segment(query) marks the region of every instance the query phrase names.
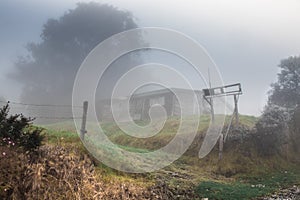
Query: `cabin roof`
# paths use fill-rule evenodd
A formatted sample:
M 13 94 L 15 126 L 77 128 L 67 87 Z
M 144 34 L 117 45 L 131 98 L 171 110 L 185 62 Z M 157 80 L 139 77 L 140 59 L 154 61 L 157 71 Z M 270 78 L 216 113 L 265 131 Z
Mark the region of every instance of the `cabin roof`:
M 161 95 L 165 94 L 172 93 L 172 91 L 179 93 L 183 93 L 190 94 L 193 92 L 200 94 L 203 92 L 200 90 L 193 90 L 181 88 L 165 88 L 163 89 L 155 90 L 144 92 L 137 93 L 132 95 L 131 98 L 138 98 L 154 96 Z

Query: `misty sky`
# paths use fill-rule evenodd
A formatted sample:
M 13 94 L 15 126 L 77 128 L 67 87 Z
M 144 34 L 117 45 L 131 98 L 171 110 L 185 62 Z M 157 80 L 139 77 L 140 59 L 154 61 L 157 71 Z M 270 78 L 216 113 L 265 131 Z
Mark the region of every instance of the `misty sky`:
M 294 0 L 249 0 L 245 1 L 235 0 L 225 0 L 221 1 L 213 0 L 159 0 L 107 0 L 98 2 L 107 3 L 132 12 L 140 27 L 148 26 L 170 28 L 184 33 L 193 38 L 203 45 L 218 66 L 223 77 L 224 82 L 229 84 L 241 81 L 244 93 L 240 98 L 240 110 L 242 114 L 260 115 L 267 98 L 267 93 L 270 84 L 276 80 L 277 66 L 281 59 L 294 55 L 300 55 L 300 1 Z M 18 100 L 21 90 L 21 86 L 8 78 L 8 74 L 14 72 L 13 63 L 17 57 L 25 53 L 24 45 L 29 42 L 38 42 L 42 27 L 48 18 L 57 18 L 69 9 L 75 8 L 76 0 L 48 0 L 44 1 L 36 0 L 1 0 L 0 7 L 0 96 L 4 96 L 7 100 Z

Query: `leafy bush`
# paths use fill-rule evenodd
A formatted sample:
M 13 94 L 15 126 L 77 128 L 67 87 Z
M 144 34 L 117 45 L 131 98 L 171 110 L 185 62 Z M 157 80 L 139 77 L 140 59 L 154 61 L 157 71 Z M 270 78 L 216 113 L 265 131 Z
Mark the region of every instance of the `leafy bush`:
M 300 107 L 298 106 L 295 110 L 294 112 L 290 123 L 291 127 L 291 138 L 294 152 L 295 150 L 297 154 L 298 153 L 300 152 L 300 145 L 299 147 L 300 139 Z
M 25 117 L 21 114 L 9 115 L 9 106 L 8 104 L 0 108 L 0 145 L 2 146 L 13 147 L 11 146 L 19 147 L 23 148 L 26 151 L 33 151 L 37 149 L 41 144 L 43 137 L 41 134 L 42 130 L 41 128 L 35 128 L 31 126 L 30 126 L 32 122 L 34 119 Z
M 290 120 L 290 113 L 285 109 L 281 107 L 273 105 L 268 105 L 262 115 L 258 121 L 255 126 L 256 130 L 255 138 L 259 153 L 265 156 L 271 155 L 279 151 L 281 146 L 287 142 L 286 133 L 288 129 L 288 123 Z

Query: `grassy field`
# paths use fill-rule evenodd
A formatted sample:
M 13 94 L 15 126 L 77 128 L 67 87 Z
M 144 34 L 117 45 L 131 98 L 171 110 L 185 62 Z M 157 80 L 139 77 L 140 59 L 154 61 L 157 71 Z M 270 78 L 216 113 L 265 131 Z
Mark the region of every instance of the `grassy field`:
M 193 188 L 194 192 L 201 198 L 218 199 L 251 199 L 269 194 L 279 188 L 292 186 L 294 184 L 300 184 L 300 171 L 297 164 L 287 162 L 281 157 L 276 155 L 268 158 L 260 158 L 251 144 L 237 142 L 225 144 L 223 160 L 219 161 L 217 147 L 204 159 L 200 159 L 197 157 L 202 138 L 209 124 L 209 116 L 203 116 L 199 122 L 198 133 L 193 143 L 185 154 L 171 165 L 159 171 L 140 175 L 134 175 L 116 171 L 100 163 L 97 164 L 99 172 L 106 174 L 104 177 L 108 180 L 112 179 L 116 180 L 125 179 L 129 181 L 137 181 L 149 185 L 153 184 L 158 178 L 165 180 L 170 187 Z M 133 138 L 123 133 L 117 125 L 113 123 L 104 123 L 101 125 L 108 138 L 123 149 L 130 151 L 143 153 L 157 149 L 167 144 L 174 136 L 179 125 L 179 120 L 175 118 L 169 118 L 163 129 L 157 135 L 147 139 Z M 80 140 L 72 122 L 63 122 L 45 126 L 44 125 L 46 138 L 45 142 L 48 144 L 73 145 L 77 146 L 87 153 Z M 241 116 L 240 121 L 242 125 L 252 128 L 257 120 L 257 118 L 250 116 Z M 226 116 L 226 124 L 230 120 L 230 116 Z
M 252 176 L 247 177 L 245 174 L 243 179 L 237 180 L 231 183 L 218 182 L 212 181 L 206 181 L 202 182 L 196 187 L 196 191 L 200 197 L 204 198 L 215 199 L 229 200 L 236 199 L 252 199 L 256 197 L 267 195 L 275 191 L 279 188 L 284 188 L 292 186 L 290 185 L 300 184 L 300 176 L 299 171 L 294 170 L 290 171 L 273 172 L 269 174 L 265 174 L 262 176 Z

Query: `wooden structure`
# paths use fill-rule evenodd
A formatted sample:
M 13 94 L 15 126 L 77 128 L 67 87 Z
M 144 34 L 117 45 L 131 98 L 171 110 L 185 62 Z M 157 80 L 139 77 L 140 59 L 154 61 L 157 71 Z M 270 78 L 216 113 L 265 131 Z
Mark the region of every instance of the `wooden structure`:
M 185 111 L 184 110 L 185 115 L 193 115 L 197 113 L 197 103 L 202 113 L 205 109 L 205 102 L 203 99 L 202 91 L 195 91 L 186 89 L 176 88 L 171 89 L 165 89 L 157 90 L 146 92 L 135 94 L 130 97 L 130 113 L 134 120 L 148 120 L 149 118 L 148 112 L 151 106 L 158 104 L 164 107 L 166 111 L 167 117 L 174 116 L 181 116 L 181 107 L 184 107 Z M 178 98 L 179 98 L 184 102 L 179 102 Z M 177 99 L 176 94 L 178 97 Z
M 130 115 L 133 120 L 143 120 L 147 121 L 149 118 L 149 111 L 150 107 L 156 104 L 161 105 L 165 109 L 167 117 L 177 116 L 181 116 L 181 107 L 184 107 L 186 115 L 193 115 L 197 113 L 197 102 L 199 106 L 201 114 L 208 113 L 209 107 L 203 98 L 203 92 L 200 90 L 193 91 L 193 90 L 178 88 L 171 89 L 162 89 L 143 92 L 136 93 L 129 97 L 117 99 L 114 99 L 114 109 L 117 114 L 121 115 L 125 112 L 124 108 L 128 102 L 129 98 L 129 109 Z M 111 108 L 111 100 L 109 99 L 98 101 L 97 110 L 98 118 L 102 121 L 113 121 L 113 118 Z M 179 103 L 178 99 L 179 98 L 184 101 Z M 122 115 L 117 118 L 122 119 Z M 175 92 L 178 96 L 176 98 Z
M 214 109 L 213 99 L 217 97 L 226 96 L 233 96 L 234 98 L 234 111 L 230 121 L 229 126 L 230 127 L 232 122 L 233 116 L 235 119 L 235 126 L 237 127 L 239 123 L 239 119 L 238 104 L 239 97 L 242 93 L 241 84 L 237 83 L 238 84 L 234 84 L 217 87 L 205 89 L 203 89 L 203 97 L 207 102 L 210 106 L 210 110 L 212 123 L 214 123 L 215 116 Z M 222 154 L 223 150 L 224 142 L 226 139 L 229 128 L 225 136 L 222 133 L 219 140 L 219 160 L 222 159 Z

